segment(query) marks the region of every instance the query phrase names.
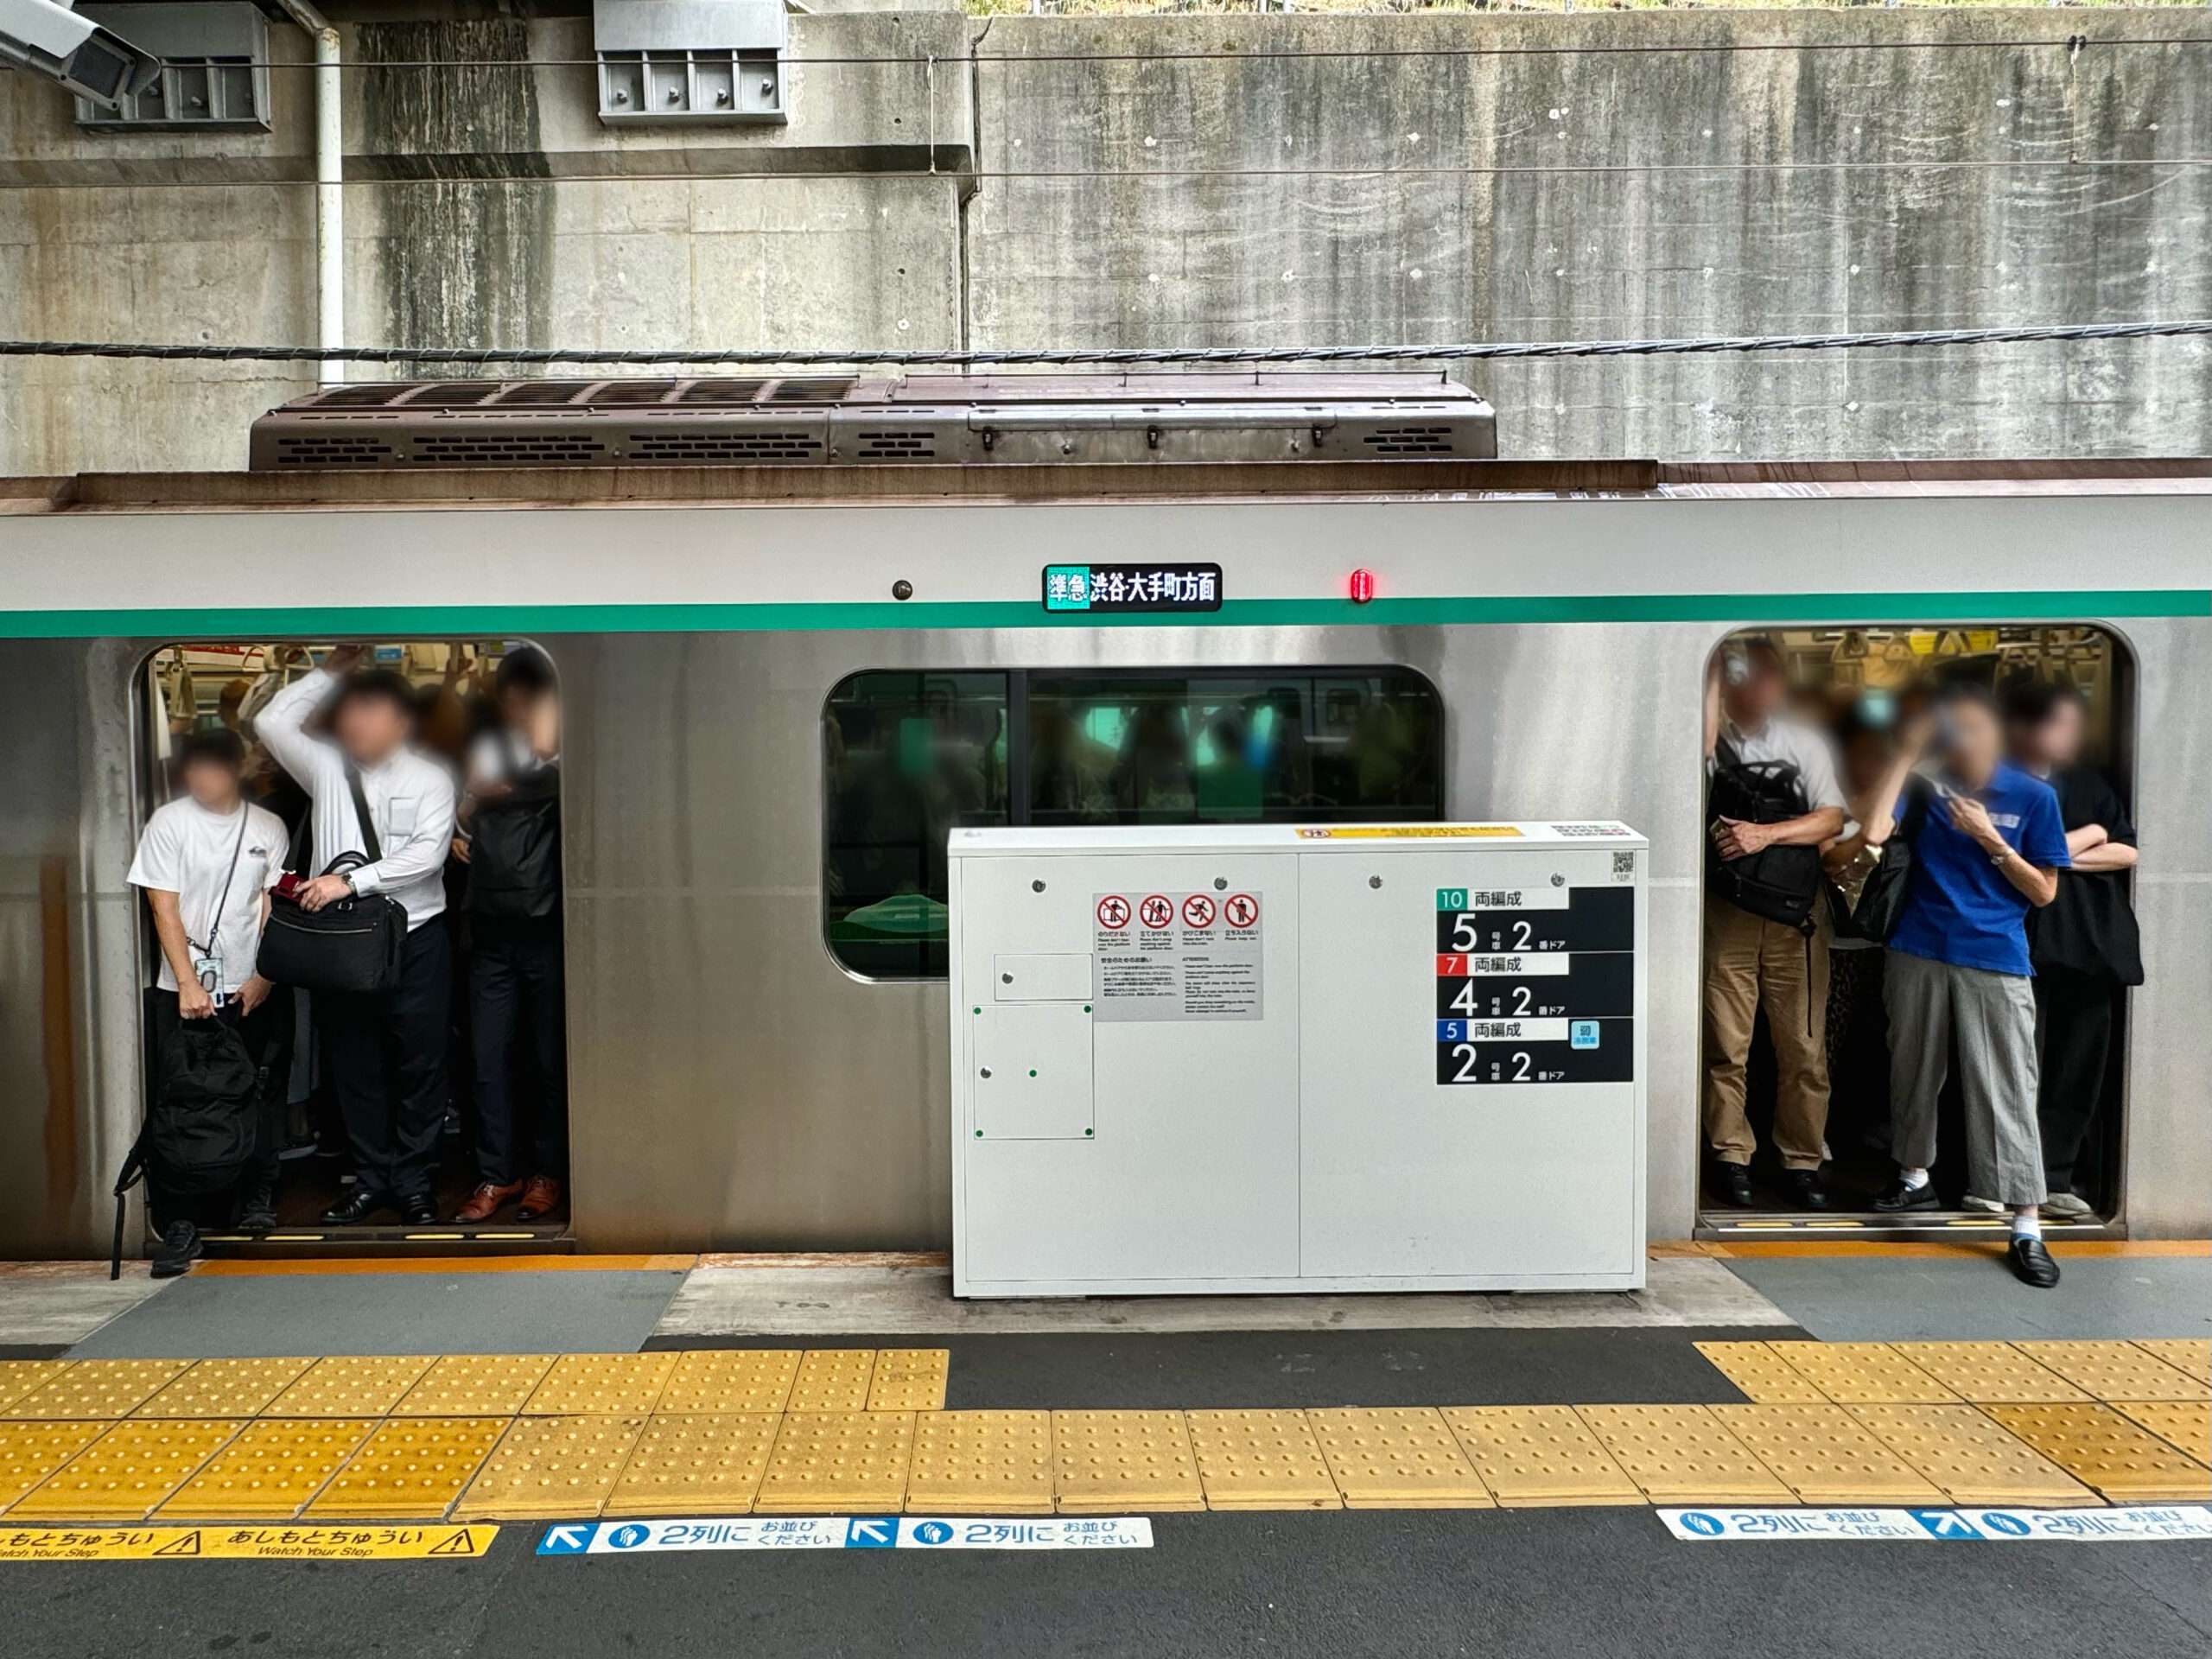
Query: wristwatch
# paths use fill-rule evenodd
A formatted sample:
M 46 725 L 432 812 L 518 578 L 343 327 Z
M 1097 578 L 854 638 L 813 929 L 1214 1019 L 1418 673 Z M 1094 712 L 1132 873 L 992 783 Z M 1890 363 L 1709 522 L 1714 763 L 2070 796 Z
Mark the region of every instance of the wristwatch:
M 353 874 L 350 871 L 340 872 L 340 878 L 351 895 L 358 896 L 358 890 Z

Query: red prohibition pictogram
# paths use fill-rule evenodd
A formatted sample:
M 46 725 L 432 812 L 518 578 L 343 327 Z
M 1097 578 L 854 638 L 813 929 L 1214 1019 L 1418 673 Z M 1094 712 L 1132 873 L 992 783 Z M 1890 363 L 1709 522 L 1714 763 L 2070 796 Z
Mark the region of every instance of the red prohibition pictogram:
M 1130 918 L 1130 909 L 1128 900 L 1120 895 L 1109 893 L 1098 900 L 1096 912 L 1097 921 L 1102 927 L 1111 930 L 1118 930 L 1127 926 Z
M 1166 895 L 1154 893 L 1143 899 L 1138 907 L 1138 918 L 1145 927 L 1154 929 L 1167 927 L 1174 917 L 1174 906 Z
M 1216 916 L 1216 904 L 1210 896 L 1201 893 L 1193 893 L 1183 901 L 1181 911 L 1184 922 L 1191 927 L 1204 928 L 1212 925 Z
M 1224 903 L 1224 914 L 1228 925 L 1239 928 L 1249 928 L 1256 925 L 1259 918 L 1259 904 L 1255 895 L 1237 893 L 1230 896 Z

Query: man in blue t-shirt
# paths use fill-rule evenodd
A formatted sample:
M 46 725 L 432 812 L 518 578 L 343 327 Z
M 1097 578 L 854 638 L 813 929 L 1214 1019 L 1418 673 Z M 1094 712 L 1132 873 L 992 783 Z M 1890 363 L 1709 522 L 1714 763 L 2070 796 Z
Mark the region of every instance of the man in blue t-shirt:
M 2057 799 L 2049 785 L 2001 761 L 2001 727 L 1994 701 L 1980 688 L 1958 684 L 1939 694 L 1931 719 L 1903 731 L 1897 756 L 1882 785 L 1859 813 L 1870 847 L 1899 837 L 1910 843 L 1911 860 L 1902 909 L 1889 938 L 1884 995 L 1891 1028 L 1893 1153 L 1900 1174 L 1874 1206 L 1891 1214 L 1940 1205 L 1929 1172 L 1936 1155 L 1937 1104 L 1956 1040 L 1964 1094 L 1969 1189 L 2012 1211 L 2009 1263 L 2024 1281 L 2044 1288 L 2057 1283 L 2060 1271 L 2042 1243 L 2039 1208 L 2045 1194 L 2037 1116 L 2037 1062 L 2026 915 L 2056 898 L 2058 872 L 2070 862 Z M 1934 726 L 1935 766 L 1918 766 Z

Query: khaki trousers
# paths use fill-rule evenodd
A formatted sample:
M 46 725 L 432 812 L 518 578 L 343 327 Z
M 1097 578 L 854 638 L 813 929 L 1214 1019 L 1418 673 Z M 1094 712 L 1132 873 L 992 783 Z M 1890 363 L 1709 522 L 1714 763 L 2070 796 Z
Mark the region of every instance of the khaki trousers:
M 1704 921 L 1704 1067 L 1702 1115 L 1707 1144 L 1720 1162 L 1748 1165 L 1758 1144 L 1745 1110 L 1745 1069 L 1758 1010 L 1764 1007 L 1778 1065 L 1773 1139 L 1784 1167 L 1815 1171 L 1821 1166 L 1829 1102 L 1825 1042 L 1829 976 L 1829 931 L 1824 910 L 1815 907 L 1820 926 L 1810 940 L 1793 927 L 1761 918 L 1716 896 L 1707 897 Z

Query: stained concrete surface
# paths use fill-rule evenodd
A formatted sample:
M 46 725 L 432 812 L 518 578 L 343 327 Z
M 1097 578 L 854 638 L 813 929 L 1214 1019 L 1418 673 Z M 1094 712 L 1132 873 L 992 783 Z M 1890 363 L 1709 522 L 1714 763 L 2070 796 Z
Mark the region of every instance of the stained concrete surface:
M 2019 1284 L 1993 1254 L 1944 1258 L 1792 1258 L 1731 1261 L 1726 1264 L 1736 1275 L 1779 1305 L 1813 1336 L 1826 1340 L 1976 1340 L 2212 1338 L 2212 1257 L 2083 1257 L 2060 1251 L 2063 1281 L 2051 1290 L 2037 1290 Z
M 998 1332 L 1086 1332 L 1606 1327 L 1784 1325 L 1789 1317 L 1716 1261 L 1702 1257 L 1659 1257 L 1649 1261 L 1646 1291 L 1631 1294 L 1475 1294 L 958 1300 L 952 1298 L 949 1268 L 702 1267 L 690 1273 L 658 1329 L 662 1337 L 888 1333 L 912 1336 Z
M 116 1653 L 308 1653 L 323 1659 L 696 1656 L 758 1652 L 784 1655 L 1573 1655 L 1578 1659 L 1707 1659 L 1717 1651 L 1771 1659 L 1877 1653 L 1887 1659 L 1955 1659 L 1961 1652 L 2126 1654 L 2129 1659 L 2200 1659 L 2212 1637 L 2212 1543 L 2113 1545 L 1689 1543 L 1673 1541 L 1649 1510 L 1602 1510 L 1174 1515 L 1155 1517 L 1154 1549 L 1087 1554 L 832 1551 L 542 1560 L 530 1554 L 537 1528 L 507 1528 L 483 1561 L 352 1564 L 194 1562 L 0 1566 L 12 1651 L 40 1659 L 106 1659 Z
M 175 1281 L 153 1281 L 143 1262 L 127 1263 L 119 1280 L 109 1281 L 105 1264 L 72 1262 L 0 1264 L 0 1349 L 56 1351 L 86 1340 L 111 1320 L 137 1307 Z
M 683 1277 L 680 1272 L 607 1272 L 347 1274 L 344 1275 L 190 1276 L 173 1282 L 162 1295 L 101 1327 L 70 1351 L 77 1357 L 192 1357 L 308 1355 L 634 1351 L 652 1334 Z

